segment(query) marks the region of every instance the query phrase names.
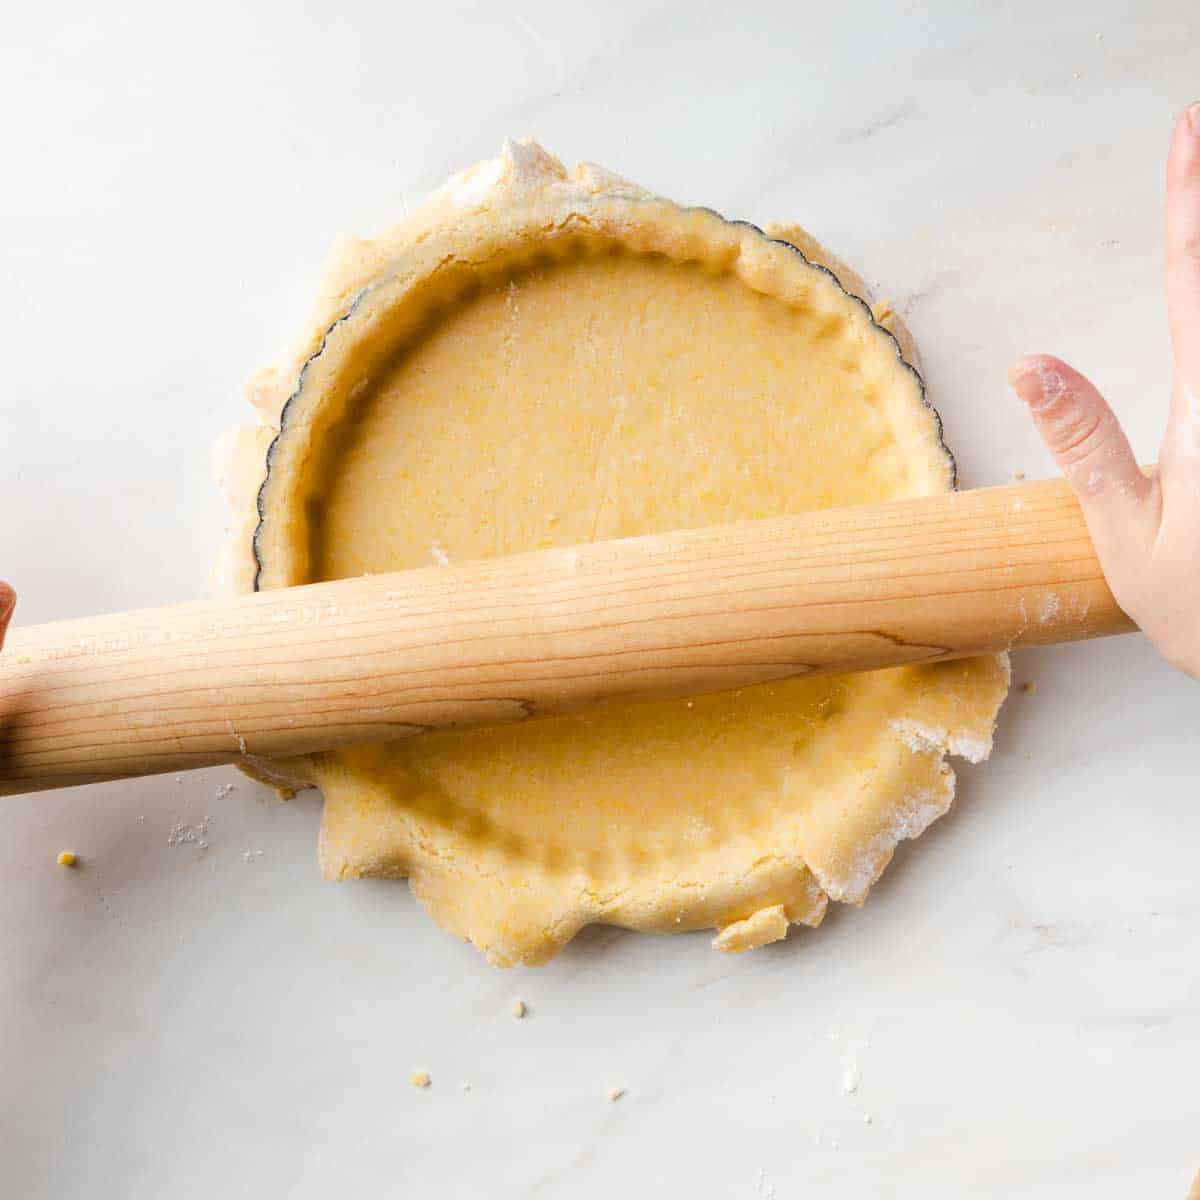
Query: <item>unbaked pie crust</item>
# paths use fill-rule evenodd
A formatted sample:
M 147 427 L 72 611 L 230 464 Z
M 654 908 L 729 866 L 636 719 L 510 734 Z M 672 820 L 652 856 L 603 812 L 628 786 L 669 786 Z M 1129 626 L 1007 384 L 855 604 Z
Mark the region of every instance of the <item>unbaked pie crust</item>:
M 938 419 L 888 327 L 895 319 L 844 291 L 821 248 L 797 227 L 772 227 L 787 243 L 703 209 L 682 208 L 586 163 L 570 171 L 533 142 L 519 142 L 455 178 L 401 224 L 374 240 L 343 240 L 332 257 L 310 327 L 297 346 L 249 388 L 262 422 L 225 439 L 222 472 L 237 517 L 220 573 L 233 589 L 270 588 L 612 538 L 947 491 L 955 478 Z M 1008 683 L 1007 660 L 990 657 L 832 678 L 796 679 L 687 700 L 608 703 L 578 714 L 498 727 L 447 731 L 251 766 L 282 787 L 319 786 L 325 799 L 318 857 L 326 877 L 404 876 L 433 917 L 502 965 L 545 962 L 588 922 L 662 933 L 714 927 L 719 950 L 743 950 L 783 937 L 790 923 L 819 924 L 829 898 L 860 904 L 901 838 L 916 837 L 951 805 L 955 779 L 946 754 L 983 760 Z

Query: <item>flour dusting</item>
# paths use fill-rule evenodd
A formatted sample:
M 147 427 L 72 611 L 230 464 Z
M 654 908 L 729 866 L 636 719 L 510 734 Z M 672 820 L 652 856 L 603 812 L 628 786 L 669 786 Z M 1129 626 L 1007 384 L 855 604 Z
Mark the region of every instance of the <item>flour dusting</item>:
M 234 739 L 242 756 L 248 756 L 248 751 L 247 744 L 243 736 L 237 732 L 231 719 L 226 719 L 225 723 L 229 733 Z
M 892 721 L 892 727 L 907 747 L 915 753 L 928 754 L 938 753 L 954 755 L 972 763 L 984 762 L 991 753 L 993 741 L 990 731 L 987 735 L 973 735 L 929 727 L 905 718 Z
M 941 788 L 922 789 L 911 794 L 897 805 L 890 818 L 878 832 L 864 842 L 855 858 L 844 866 L 837 876 L 819 878 L 820 885 L 832 899 L 857 904 L 864 902 L 870 888 L 890 860 L 899 841 L 916 839 L 936 820 L 949 811 L 953 800 L 955 779 L 954 771 L 942 763 Z

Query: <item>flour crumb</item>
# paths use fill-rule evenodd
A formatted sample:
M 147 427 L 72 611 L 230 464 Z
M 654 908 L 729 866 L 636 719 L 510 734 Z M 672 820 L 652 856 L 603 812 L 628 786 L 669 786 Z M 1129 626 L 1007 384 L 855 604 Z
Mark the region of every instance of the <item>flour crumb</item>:
M 56 861 L 60 867 L 72 868 L 78 865 L 78 857 L 75 852 L 65 850 L 58 853 Z
M 611 1103 L 618 1101 L 625 1095 L 625 1090 L 623 1087 L 611 1086 L 606 1090 L 606 1099 Z
M 196 825 L 189 825 L 183 822 L 178 823 L 171 828 L 168 838 L 168 845 L 177 847 L 192 844 L 196 845 L 201 849 L 208 848 L 207 832 L 211 818 L 207 816 Z
M 450 565 L 450 559 L 446 551 L 435 542 L 430 547 L 430 554 L 435 563 L 440 566 L 446 566 Z
M 469 1082 L 463 1081 L 465 1082 L 460 1083 L 460 1089 L 464 1092 L 470 1092 L 472 1088 L 472 1084 Z
M 1026 479 L 1026 474 L 1023 469 L 1017 468 L 1013 473 L 1014 478 L 1019 481 Z
M 431 1077 L 428 1071 L 423 1069 L 419 1069 L 412 1072 L 410 1076 L 410 1083 L 413 1087 L 423 1089 L 428 1088 L 431 1084 Z
M 227 783 L 219 786 L 216 791 L 216 798 L 219 800 L 223 799 L 232 793 L 235 789 L 234 783 Z
M 842 1090 L 844 1094 L 851 1095 L 859 1091 L 860 1081 L 860 1076 L 857 1065 L 852 1061 L 848 1061 L 843 1065 L 842 1080 Z
M 873 1121 L 872 1115 L 869 1113 L 863 1113 L 863 1123 L 867 1125 L 871 1125 Z
M 251 863 L 263 857 L 264 853 L 263 849 L 249 849 L 243 852 L 244 862 Z

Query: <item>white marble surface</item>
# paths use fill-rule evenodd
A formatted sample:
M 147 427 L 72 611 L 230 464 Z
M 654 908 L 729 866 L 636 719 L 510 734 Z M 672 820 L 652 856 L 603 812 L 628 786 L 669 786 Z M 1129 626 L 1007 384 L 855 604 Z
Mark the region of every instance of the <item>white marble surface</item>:
M 701 935 L 661 940 L 593 929 L 547 969 L 501 974 L 431 925 L 400 884 L 323 885 L 314 869 L 315 797 L 285 805 L 228 769 L 3 801 L 0 852 L 0 1189 L 8 1197 L 641 1196 L 1181 1199 L 1200 1160 L 1200 785 L 1200 693 L 1135 638 L 1021 656 L 1016 675 L 1040 686 L 1009 701 L 992 763 L 963 771 L 957 812 L 900 857 L 868 905 L 756 955 L 718 958 Z M 224 519 L 205 456 L 215 434 L 242 414 L 239 382 L 295 332 L 333 233 L 381 226 L 453 169 L 493 151 L 504 134 L 534 133 L 562 155 L 599 160 L 671 195 L 756 220 L 799 218 L 891 295 L 924 344 L 928 380 L 969 486 L 1050 470 L 1002 376 L 1014 352 L 1043 347 L 1074 357 L 1113 394 L 1144 458 L 1154 457 L 1168 374 L 1160 279 L 1161 167 L 1171 116 L 1200 90 L 1200 33 L 1195 3 L 859 4 L 317 4 L 95 5 L 72 1 L 6 9 L 0 55 L 3 391 L 0 395 L 0 568 L 21 590 L 21 623 L 178 600 L 199 594 Z M 172 845 L 172 829 L 209 820 L 204 838 Z M 53 865 L 64 846 L 84 858 L 74 873 Z M 428 1092 L 407 1085 L 416 1066 L 433 1073 Z

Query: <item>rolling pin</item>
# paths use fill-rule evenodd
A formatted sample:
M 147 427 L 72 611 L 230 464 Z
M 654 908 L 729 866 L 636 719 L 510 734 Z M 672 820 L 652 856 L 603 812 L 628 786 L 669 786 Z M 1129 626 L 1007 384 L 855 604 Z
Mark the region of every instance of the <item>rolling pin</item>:
M 1077 502 L 1064 481 L 1049 481 L 668 533 L 265 592 L 230 600 L 205 602 L 14 629 L 0 657 L 0 795 L 321 750 L 360 741 L 398 738 L 438 728 L 500 723 L 563 713 L 600 700 L 694 695 L 802 675 L 884 668 L 1127 632 L 1134 628 L 1107 588 Z

